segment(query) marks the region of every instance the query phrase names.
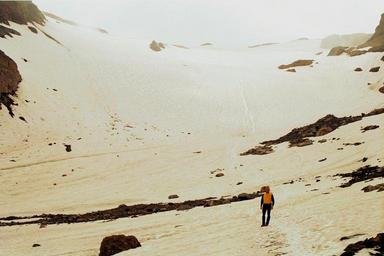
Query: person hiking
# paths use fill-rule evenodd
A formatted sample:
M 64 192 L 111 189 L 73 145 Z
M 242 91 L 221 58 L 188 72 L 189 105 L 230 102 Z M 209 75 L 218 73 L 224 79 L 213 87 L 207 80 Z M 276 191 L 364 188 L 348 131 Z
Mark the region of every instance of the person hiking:
M 270 221 L 270 213 L 275 203 L 274 197 L 271 191 L 270 190 L 269 186 L 264 186 L 266 187 L 262 187 L 261 192 L 263 192 L 261 199 L 260 209 L 262 210 L 262 227 L 268 226 Z M 265 223 L 265 216 L 267 212 L 267 219 Z

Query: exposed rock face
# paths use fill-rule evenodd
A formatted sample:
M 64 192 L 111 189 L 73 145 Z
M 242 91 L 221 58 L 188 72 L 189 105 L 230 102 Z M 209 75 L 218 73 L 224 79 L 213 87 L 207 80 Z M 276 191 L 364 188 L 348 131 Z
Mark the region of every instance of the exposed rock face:
M 384 86 L 381 86 L 383 87 L 379 88 L 379 92 L 384 94 Z
M 381 19 L 378 26 L 376 27 L 375 32 L 369 40 L 363 44 L 359 46 L 359 48 L 370 47 L 372 47 L 368 50 L 371 52 L 383 52 L 384 50 L 384 14 L 382 14 L 381 17 Z
M 120 252 L 136 248 L 141 246 L 140 242 L 139 242 L 135 236 L 116 235 L 112 235 L 104 238 L 101 243 L 99 256 L 109 256 L 114 255 Z
M 348 245 L 344 250 L 344 252 L 340 255 L 343 256 L 350 256 L 354 255 L 360 251 L 360 250 L 367 249 L 374 249 L 376 253 L 370 253 L 370 255 L 384 255 L 384 233 L 380 233 L 375 237 L 374 237 Z
M 9 22 L 14 22 L 14 23 L 26 25 L 28 23 L 36 23 L 42 25 L 45 23 L 45 18 L 42 12 L 30 1 L 0 1 L 0 23 L 4 23 L 9 25 Z
M 283 65 L 281 65 L 277 68 L 281 69 L 285 69 L 292 68 L 300 66 L 307 66 L 312 65 L 312 64 L 314 60 L 297 60 L 289 64 Z
M 5 27 L 5 26 L 0 25 L 0 37 L 2 38 L 6 38 L 6 36 L 8 36 L 12 38 L 14 34 L 15 35 L 20 36 L 21 34 L 17 31 L 13 29 Z
M 354 70 L 354 71 L 359 72 L 363 71 L 362 68 L 359 67 Z
M 14 96 L 18 88 L 18 84 L 22 81 L 22 79 L 17 67 L 17 64 L 10 58 L 0 50 L 0 110 L 3 104 L 8 110 L 11 116 L 13 116 L 12 106 L 14 103 L 10 96 Z

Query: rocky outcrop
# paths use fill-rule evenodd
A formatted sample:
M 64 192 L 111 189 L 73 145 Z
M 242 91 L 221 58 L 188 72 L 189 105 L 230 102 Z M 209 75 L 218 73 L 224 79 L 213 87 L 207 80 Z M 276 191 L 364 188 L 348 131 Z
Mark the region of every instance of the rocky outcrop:
M 355 47 L 350 47 L 338 46 L 333 48 L 332 48 L 328 54 L 328 56 L 339 56 L 345 53 L 346 54 L 352 57 L 361 55 L 366 53 L 368 51 L 364 50 L 360 50 Z
M 240 154 L 241 156 L 250 155 L 264 155 L 269 154 L 274 152 L 273 148 L 271 146 L 261 145 L 262 146 L 258 145 L 260 146 L 255 146 L 255 147 L 248 150 Z
M 378 26 L 376 27 L 375 32 L 370 38 L 365 38 L 369 35 L 365 34 L 356 34 L 348 36 L 343 38 L 336 35 L 323 39 L 321 46 L 325 48 L 332 48 L 327 56 L 338 56 L 344 54 L 344 53 L 352 57 L 364 54 L 367 52 L 384 52 L 384 14 L 382 14 L 381 19 Z M 367 40 L 362 41 L 364 38 Z M 363 48 L 369 48 L 367 49 L 361 49 Z
M 328 56 L 339 56 L 343 54 L 348 47 L 341 46 L 337 46 L 333 48 L 332 48 L 328 54 Z
M 311 145 L 313 144 L 313 140 L 311 140 L 307 138 L 300 138 L 297 140 L 291 140 L 289 144 L 289 147 L 302 147 L 306 146 Z
M 239 155 L 259 155 L 268 154 L 273 152 L 272 145 L 276 145 L 281 143 L 288 142 L 290 143 L 290 147 L 298 146 L 299 147 L 305 146 L 313 144 L 313 141 L 306 138 L 313 137 L 317 137 L 325 135 L 331 132 L 340 127 L 354 122 L 359 121 L 366 117 L 382 114 L 384 114 L 384 108 L 380 108 L 372 110 L 368 113 L 362 113 L 361 115 L 345 117 L 337 117 L 330 114 L 320 119 L 313 123 L 299 128 L 295 128 L 285 135 L 277 139 L 265 141 L 260 143 L 261 145 L 257 146 L 246 151 Z
M 362 128 L 361 129 L 362 133 L 364 133 L 364 132 L 376 129 L 380 127 L 379 125 L 370 125 L 366 126 Z
M 307 66 L 312 65 L 314 60 L 297 60 L 289 64 L 284 64 L 279 66 L 278 68 L 281 69 L 286 69 L 302 66 Z
M 364 249 L 374 249 L 375 253 L 371 252 L 370 255 L 384 255 L 384 233 L 380 233 L 375 237 L 369 238 L 362 241 L 359 241 L 355 243 L 349 245 L 345 248 L 343 254 L 342 252 L 341 256 L 352 256 Z
M 198 207 L 209 207 L 237 202 L 247 200 L 251 200 L 262 195 L 259 191 L 251 193 L 242 193 L 236 196 L 224 196 L 219 198 L 211 197 L 180 202 L 156 203 L 131 205 L 129 206 L 123 204 L 115 208 L 80 214 L 45 214 L 30 216 L 12 216 L 0 218 L 0 226 L 10 226 L 32 224 L 39 224 L 45 226 L 51 224 L 76 223 L 91 222 L 101 220 L 111 220 L 128 217 L 135 217 L 169 211 L 183 211 Z
M 376 66 L 378 67 L 374 67 L 369 70 L 369 72 L 374 72 L 374 73 L 379 71 L 380 70 L 380 66 Z
M 285 135 L 275 140 L 271 140 L 260 143 L 266 145 L 271 145 L 278 144 L 284 142 L 289 142 L 294 144 L 298 141 L 302 141 L 304 138 L 311 137 L 315 137 L 322 136 L 331 132 L 341 126 L 354 122 L 361 120 L 362 116 L 341 117 L 341 118 L 337 117 L 333 115 L 328 115 L 318 120 L 314 123 L 298 128 L 293 129 L 292 131 Z
M 134 236 L 117 235 L 113 235 L 104 238 L 101 243 L 99 256 L 109 256 L 114 255 L 121 252 L 139 247 L 141 247 L 141 245 L 137 238 Z
M 350 178 L 350 180 L 340 185 L 343 188 L 348 187 L 356 183 L 361 182 L 372 179 L 381 177 L 382 179 L 384 176 L 384 167 L 372 166 L 367 165 L 359 168 L 356 170 L 349 173 L 344 173 L 333 175 L 335 176 L 339 176 L 343 178 Z
M 372 52 L 383 52 L 384 50 L 384 14 L 382 14 L 381 17 L 380 21 L 378 26 L 376 27 L 375 32 L 370 39 L 361 45 L 360 44 L 359 48 L 372 47 L 367 51 Z
M 8 25 L 12 22 L 19 24 L 25 25 L 29 23 L 36 23 L 42 25 L 45 23 L 45 18 L 42 12 L 30 1 L 0 1 L 0 22 Z
M 4 105 L 8 110 L 9 114 L 13 117 L 14 115 L 12 109 L 14 102 L 11 96 L 15 96 L 19 83 L 23 80 L 18 70 L 17 64 L 3 52 L 0 49 L 0 110 Z

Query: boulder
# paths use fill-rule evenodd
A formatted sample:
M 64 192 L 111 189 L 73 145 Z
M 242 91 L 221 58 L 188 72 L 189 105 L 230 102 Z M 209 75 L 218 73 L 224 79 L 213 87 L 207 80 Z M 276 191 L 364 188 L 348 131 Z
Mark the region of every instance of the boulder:
M 175 199 L 179 198 L 179 196 L 175 194 L 171 195 L 170 196 L 169 194 L 168 199 Z
M 359 72 L 363 71 L 362 68 L 359 67 L 354 70 L 354 71 Z
M 113 235 L 104 238 L 101 243 L 99 256 L 108 256 L 116 254 L 120 252 L 132 249 L 139 247 L 141 247 L 141 245 L 137 238 L 134 236 L 117 235 Z
M 151 49 L 154 51 L 158 52 L 161 51 L 161 48 L 158 43 L 154 40 L 150 43 L 149 48 L 150 46 L 150 50 Z

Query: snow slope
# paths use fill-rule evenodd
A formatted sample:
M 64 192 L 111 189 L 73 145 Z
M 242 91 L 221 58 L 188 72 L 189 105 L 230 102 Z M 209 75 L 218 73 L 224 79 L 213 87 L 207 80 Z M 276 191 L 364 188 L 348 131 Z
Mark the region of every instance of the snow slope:
M 384 106 L 383 95 L 377 91 L 384 81 L 383 72 L 371 73 L 367 69 L 381 65 L 384 70 L 381 53 L 368 53 L 357 57 L 316 55 L 320 50 L 320 40 L 295 41 L 252 49 L 226 49 L 192 46 L 188 49 L 173 47 L 170 41 L 162 52 L 151 51 L 148 46 L 152 39 L 144 40 L 125 39 L 48 19 L 46 26 L 38 26 L 39 34 L 31 33 L 26 26 L 11 24 L 22 36 L 1 40 L 1 49 L 17 63 L 23 79 L 19 89 L 14 120 L 4 111 L 0 111 L 0 176 L 2 192 L 0 196 L 0 217 L 52 213 L 79 213 L 115 207 L 121 204 L 164 202 L 170 194 L 179 194 L 177 201 L 258 191 L 261 185 L 270 184 L 277 200 L 270 228 L 259 229 L 260 217 L 259 202 L 254 200 L 207 208 L 198 208 L 180 212 L 167 212 L 129 219 L 119 219 L 114 221 L 40 227 L 33 225 L 0 227 L 0 255 L 97 255 L 101 239 L 107 235 L 123 233 L 137 236 L 143 246 L 120 255 L 287 255 L 332 255 L 340 253 L 348 243 L 362 237 L 340 242 L 340 237 L 357 233 L 369 238 L 384 229 L 384 194 L 375 192 L 365 193 L 359 190 L 367 183 L 359 183 L 349 188 L 339 188 L 342 179 L 331 177 L 337 173 L 351 171 L 366 164 L 379 165 L 383 161 L 384 115 L 373 116 L 343 127 L 318 139 L 328 138 L 328 142 L 300 148 L 288 148 L 286 144 L 278 145 L 274 153 L 263 156 L 238 156 L 242 152 L 264 140 L 277 138 L 294 128 L 311 123 L 328 114 L 339 116 L 357 115 Z M 282 71 L 276 67 L 299 59 L 315 59 L 314 67 L 298 67 L 295 73 Z M 378 129 L 361 133 L 361 126 L 380 125 Z M 343 150 L 336 150 L 345 143 L 364 141 L 361 146 L 345 146 Z M 209 172 L 223 168 L 224 177 L 217 178 Z M 304 181 L 286 185 L 282 183 L 299 178 Z M 60 44 L 46 37 L 41 30 L 55 38 Z M 66 152 L 64 144 L 71 145 L 72 152 Z M 354 72 L 355 67 L 361 67 L 365 72 Z M 40 243 L 42 247 L 32 248 L 32 243 Z M 368 157 L 367 163 L 358 162 L 364 157 Z M 16 116 L 23 116 L 27 122 L 20 121 Z M 381 183 L 376 178 L 368 184 Z M 327 161 L 317 162 L 326 156 Z

